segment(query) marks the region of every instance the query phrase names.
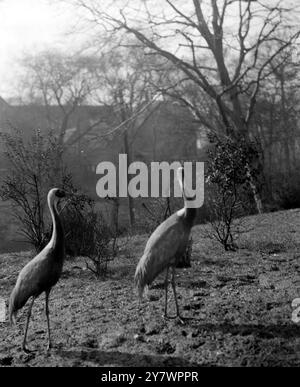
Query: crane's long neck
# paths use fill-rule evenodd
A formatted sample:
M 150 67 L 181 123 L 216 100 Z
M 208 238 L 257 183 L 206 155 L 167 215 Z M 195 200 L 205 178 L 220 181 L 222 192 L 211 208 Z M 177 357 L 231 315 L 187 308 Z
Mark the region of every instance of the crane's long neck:
M 62 223 L 57 210 L 56 203 L 49 200 L 48 203 L 49 208 L 52 220 L 53 227 L 51 241 L 50 239 L 49 246 L 50 244 L 52 248 L 63 251 L 64 253 L 65 244 L 64 231 Z M 63 257 L 63 254 L 60 255 Z

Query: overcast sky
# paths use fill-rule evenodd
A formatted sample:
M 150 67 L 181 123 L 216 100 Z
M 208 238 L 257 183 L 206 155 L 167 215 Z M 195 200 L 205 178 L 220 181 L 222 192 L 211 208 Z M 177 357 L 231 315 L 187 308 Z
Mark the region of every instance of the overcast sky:
M 72 38 L 67 38 L 65 34 L 70 30 L 72 17 L 70 17 L 71 10 L 67 11 L 64 7 L 56 5 L 50 5 L 49 1 L 45 0 L 0 0 L 0 95 L 5 97 L 9 95 L 9 87 L 12 83 L 15 75 L 18 70 L 16 64 L 17 59 L 21 57 L 23 52 L 33 52 L 51 46 L 60 46 L 63 44 L 72 44 L 68 40 L 72 40 Z
M 55 0 L 0 0 L 0 96 L 7 98 L 11 96 L 18 69 L 17 63 L 24 53 L 33 53 L 44 48 L 62 47 L 71 51 L 74 46 L 80 46 L 80 39 L 82 42 L 85 36 L 78 34 L 68 34 L 78 19 L 78 14 L 76 14 L 73 8 Z M 295 4 L 299 5 L 300 0 L 285 0 L 285 4 Z M 94 0 L 97 1 L 103 1 L 102 5 L 111 4 L 111 0 Z M 116 4 L 122 4 L 124 0 L 120 0 Z M 151 4 L 157 4 L 155 1 Z

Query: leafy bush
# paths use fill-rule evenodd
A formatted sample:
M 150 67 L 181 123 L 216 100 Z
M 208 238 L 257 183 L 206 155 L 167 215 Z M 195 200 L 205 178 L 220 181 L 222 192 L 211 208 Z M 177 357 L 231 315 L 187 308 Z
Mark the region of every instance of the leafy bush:
M 69 193 L 67 201 L 64 206 L 61 212 L 65 232 L 66 244 L 66 251 L 69 256 L 75 256 L 82 255 L 83 250 L 82 239 L 82 234 L 85 230 L 86 218 L 89 213 L 93 211 L 94 205 L 94 201 L 88 196 L 81 192 L 76 188 L 74 186 L 72 182 L 72 177 L 68 174 L 66 185 L 65 183 L 66 189 Z
M 250 145 L 242 140 L 237 142 L 230 139 L 220 140 L 216 138 L 214 149 L 208 152 L 209 161 L 207 171 L 206 207 L 208 207 L 210 218 L 210 229 L 205 228 L 204 236 L 216 240 L 221 243 L 225 250 L 230 250 L 235 251 L 237 247 L 236 240 L 237 235 L 244 231 L 242 219 L 236 220 L 246 213 L 250 206 L 249 186 L 250 182 L 249 169 L 249 164 L 252 164 L 251 181 L 260 171 L 254 169 L 253 165 L 258 156 L 257 152 L 254 145 Z

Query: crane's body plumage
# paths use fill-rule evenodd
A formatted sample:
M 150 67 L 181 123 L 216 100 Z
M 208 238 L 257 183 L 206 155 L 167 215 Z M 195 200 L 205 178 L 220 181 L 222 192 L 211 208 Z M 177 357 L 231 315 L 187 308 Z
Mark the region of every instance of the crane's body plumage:
M 166 269 L 166 280 L 165 317 L 167 317 L 167 301 L 168 279 L 168 271 L 171 266 L 172 270 L 172 286 L 176 304 L 177 316 L 180 318 L 175 287 L 175 268 L 179 259 L 185 253 L 196 214 L 197 209 L 187 207 L 187 200 L 191 199 L 186 197 L 183 186 L 183 169 L 179 167 L 178 174 L 178 178 L 183 194 L 185 205 L 182 209 L 173 214 L 157 227 L 150 237 L 146 245 L 143 255 L 138 263 L 135 274 L 135 285 L 138 289 L 139 297 L 142 298 L 143 292 L 145 287 L 151 284 L 156 277 Z
M 12 323 L 15 319 L 17 311 L 23 307 L 31 296 L 37 298 L 42 293 L 53 287 L 58 281 L 62 271 L 63 265 L 63 260 L 57 261 L 57 265 L 53 264 L 56 250 L 46 246 L 43 250 L 24 267 L 19 274 L 17 281 L 10 298 L 10 318 Z
M 48 310 L 48 300 L 49 294 L 52 288 L 58 281 L 62 272 L 65 255 L 65 247 L 63 227 L 60 220 L 57 209 L 56 204 L 59 198 L 64 196 L 64 192 L 57 189 L 51 189 L 48 194 L 48 204 L 52 219 L 53 225 L 52 237 L 50 241 L 43 250 L 30 261 L 24 267 L 20 272 L 17 279 L 16 284 L 11 294 L 9 304 L 9 314 L 10 322 L 15 323 L 17 312 L 25 305 L 29 298 L 34 298 L 29 309 L 23 345 L 23 349 L 26 350 L 26 340 L 27 330 L 33 302 L 41 293 L 46 292 L 46 311 L 48 327 L 49 341 L 50 346 L 50 332 Z
M 150 285 L 157 276 L 166 269 L 171 266 L 176 266 L 177 261 L 185 253 L 189 238 L 191 226 L 191 219 L 188 218 L 186 211 L 178 211 L 172 215 L 157 227 L 150 237 L 145 248 L 144 253 L 137 266 L 135 277 L 135 283 L 138 289 L 140 298 L 142 296 L 145 286 Z

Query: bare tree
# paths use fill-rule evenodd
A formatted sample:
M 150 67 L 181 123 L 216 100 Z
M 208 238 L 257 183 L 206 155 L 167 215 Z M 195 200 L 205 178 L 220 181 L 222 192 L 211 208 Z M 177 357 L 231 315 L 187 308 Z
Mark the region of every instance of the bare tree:
M 77 55 L 69 55 L 56 51 L 46 51 L 33 56 L 30 55 L 23 58 L 21 64 L 25 71 L 24 75 L 20 81 L 20 85 L 23 91 L 21 96 L 23 103 L 42 105 L 45 109 L 45 113 L 48 129 L 52 130 L 57 136 L 58 148 L 58 152 L 56 160 L 56 168 L 58 176 L 62 169 L 62 161 L 64 152 L 70 144 L 65 139 L 66 131 L 74 114 L 80 106 L 88 101 L 92 94 L 98 86 L 94 77 L 94 70 L 97 65 L 95 58 L 91 56 Z M 100 122 L 95 122 L 85 129 L 86 133 Z M 77 135 L 76 139 L 78 142 L 79 138 Z M 85 134 L 81 133 L 80 138 Z M 56 111 L 52 108 L 56 106 Z
M 142 1 L 137 4 L 116 2 L 109 8 L 110 3 L 102 4 L 87 0 L 76 0 L 72 2 L 88 11 L 93 15 L 93 22 L 99 25 L 104 23 L 116 33 L 127 32 L 136 38 L 137 43 L 148 49 L 148 54 L 157 55 L 173 65 L 179 72 L 179 76 L 173 85 L 169 85 L 165 92 L 178 98 L 190 108 L 199 122 L 213 132 L 215 130 L 201 104 L 201 100 L 190 99 L 188 94 L 177 93 L 184 84 L 186 88 L 193 87 L 198 95 L 204 95 L 213 105 L 223 129 L 223 135 L 237 139 L 242 138 L 250 140 L 253 115 L 262 82 L 271 72 L 269 65 L 299 37 L 299 29 L 296 22 L 288 28 L 287 16 L 291 10 L 284 6 L 283 1 L 278 1 L 274 4 L 249 0 L 213 0 L 209 1 L 193 0 L 186 2 L 174 0 L 166 0 L 159 4 L 152 1 Z M 252 166 L 248 164 L 249 183 L 251 187 L 258 211 L 261 212 L 262 206 L 259 190 L 252 176 Z M 267 58 L 262 54 L 270 42 L 276 42 Z M 287 30 L 286 39 L 278 39 L 278 33 L 283 29 Z M 120 41 L 128 39 L 122 33 Z
M 1 134 L 0 139 L 4 146 L 5 157 L 9 164 L 9 174 L 3 180 L 0 189 L 0 195 L 3 200 L 9 200 L 13 205 L 12 210 L 13 216 L 17 219 L 19 227 L 19 233 L 39 251 L 43 247 L 46 237 L 45 210 L 45 206 L 47 194 L 50 187 L 55 185 L 56 177 L 53 173 L 53 167 L 55 163 L 57 151 L 57 143 L 53 135 L 43 136 L 40 131 L 36 131 L 30 140 L 26 142 L 22 133 L 18 130 L 13 130 L 12 134 Z
M 115 118 L 116 125 L 111 135 L 122 137 L 120 152 L 124 152 L 127 156 L 128 166 L 134 158 L 134 142 L 138 131 L 155 110 L 153 103 L 155 96 L 154 90 L 151 86 L 152 72 L 148 70 L 147 58 L 142 49 L 126 49 L 119 47 L 106 54 L 102 54 L 99 58 L 98 65 L 95 75 L 100 86 L 98 91 L 95 95 L 94 100 L 97 104 L 112 106 Z M 135 222 L 134 207 L 133 199 L 129 194 L 128 201 L 129 217 L 131 226 L 134 226 Z M 131 176 L 128 173 L 127 180 L 129 181 Z M 118 205 L 118 200 L 114 200 L 117 207 Z M 99 138 L 104 138 L 101 134 Z M 97 140 L 97 133 L 95 138 Z
M 276 198 L 276 191 L 284 189 L 287 193 L 291 189 L 296 189 L 299 166 L 299 159 L 298 155 L 300 131 L 298 122 L 300 101 L 299 86 L 300 83 L 299 72 L 300 67 L 295 48 L 291 47 L 276 57 L 270 64 L 271 74 L 264 82 L 258 99 L 259 103 L 254 115 L 256 136 L 260 141 L 264 150 L 265 158 L 264 166 L 268 180 L 268 194 Z

